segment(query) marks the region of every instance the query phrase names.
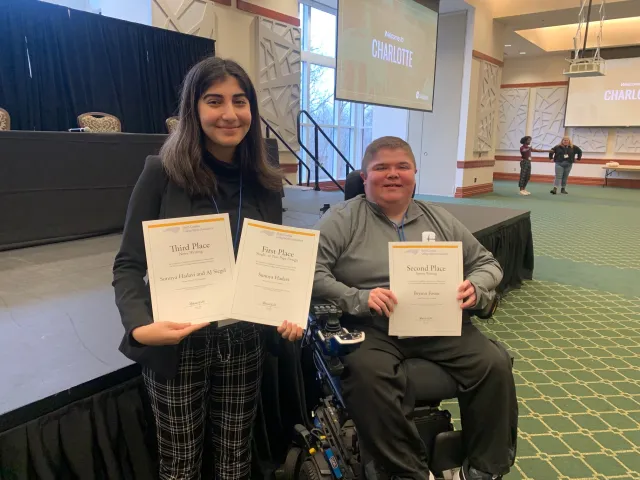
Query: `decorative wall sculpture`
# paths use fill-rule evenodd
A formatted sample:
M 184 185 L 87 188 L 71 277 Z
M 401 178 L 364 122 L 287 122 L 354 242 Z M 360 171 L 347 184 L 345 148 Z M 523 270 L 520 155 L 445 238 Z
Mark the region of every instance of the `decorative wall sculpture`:
M 152 0 L 152 22 L 153 26 L 159 27 L 187 34 L 199 36 L 206 38 L 215 39 L 216 35 L 216 24 L 215 5 L 212 0 Z
M 581 148 L 584 152 L 605 153 L 607 149 L 608 133 L 609 133 L 607 128 L 572 128 L 570 134 L 573 143 Z
M 497 65 L 481 60 L 481 76 L 480 87 L 476 125 L 476 133 L 474 145 L 474 151 L 482 153 L 491 151 L 492 146 L 497 107 L 499 85 L 500 69 Z
M 522 137 L 526 135 L 526 130 L 529 101 L 529 88 L 512 88 L 508 89 L 501 89 L 498 122 L 498 144 L 497 149 L 504 150 L 518 150 L 520 147 L 520 141 Z
M 261 115 L 282 137 L 294 150 L 298 149 L 297 131 L 296 122 L 300 107 L 301 59 L 301 29 L 297 27 L 265 17 L 258 17 L 257 52 L 257 87 Z
M 567 89 L 566 85 L 556 87 L 540 87 L 536 89 L 536 99 L 532 133 L 533 140 L 533 144 L 542 148 L 551 148 L 559 143 L 564 135 L 564 118 L 566 105 Z
M 615 153 L 635 153 L 640 154 L 640 128 L 621 128 L 616 130 Z

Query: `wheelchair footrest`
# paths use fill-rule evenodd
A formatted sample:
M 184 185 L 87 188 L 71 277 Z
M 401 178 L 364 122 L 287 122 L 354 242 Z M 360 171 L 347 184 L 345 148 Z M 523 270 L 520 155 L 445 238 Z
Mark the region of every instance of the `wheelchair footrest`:
M 413 420 L 419 434 L 425 445 L 426 451 L 430 454 L 433 450 L 436 438 L 439 434 L 453 430 L 453 426 L 451 422 L 451 414 L 446 410 L 441 410 L 436 407 L 427 407 L 423 408 L 415 408 L 413 415 Z
M 441 433 L 436 436 L 430 456 L 430 470 L 437 476 L 442 477 L 442 472 L 460 467 L 464 460 L 465 455 L 462 440 L 462 431 L 449 431 Z

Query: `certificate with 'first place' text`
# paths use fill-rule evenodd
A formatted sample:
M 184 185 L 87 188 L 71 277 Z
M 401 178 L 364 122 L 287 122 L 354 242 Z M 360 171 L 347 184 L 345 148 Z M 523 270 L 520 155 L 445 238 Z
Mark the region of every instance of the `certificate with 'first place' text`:
M 143 222 L 143 228 L 154 321 L 167 321 L 183 323 L 202 323 L 223 320 L 229 318 L 234 262 L 229 216 L 225 214 L 209 215 Z
M 461 336 L 462 312 L 460 306 L 460 301 L 456 299 L 458 293 L 457 289 L 463 280 L 463 259 L 461 242 L 431 242 L 427 243 L 389 242 L 390 289 L 396 295 L 398 302 L 391 315 L 389 323 L 389 334 L 400 336 Z
M 306 327 L 314 276 L 319 237 L 319 231 L 281 226 L 253 220 L 245 219 L 234 275 L 234 294 L 231 311 L 231 318 L 267 325 L 278 326 L 286 320 L 304 328 Z

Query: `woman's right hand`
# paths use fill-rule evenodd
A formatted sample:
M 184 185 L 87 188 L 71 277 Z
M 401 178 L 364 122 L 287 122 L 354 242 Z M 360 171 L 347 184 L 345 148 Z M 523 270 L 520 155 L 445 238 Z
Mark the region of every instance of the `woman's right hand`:
M 161 322 L 155 322 L 150 324 L 135 328 L 130 335 L 139 343 L 145 345 L 152 346 L 173 345 L 177 344 L 190 334 L 209 325 L 209 323 L 204 323 L 193 325 L 189 323 Z

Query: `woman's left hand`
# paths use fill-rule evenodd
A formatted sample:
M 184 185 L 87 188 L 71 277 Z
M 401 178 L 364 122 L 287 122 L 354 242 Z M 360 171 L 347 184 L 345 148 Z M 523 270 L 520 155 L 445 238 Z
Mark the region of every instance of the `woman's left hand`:
M 298 340 L 302 338 L 303 333 L 303 329 L 295 324 L 287 321 L 284 321 L 277 329 L 278 332 L 283 338 L 293 342 Z

